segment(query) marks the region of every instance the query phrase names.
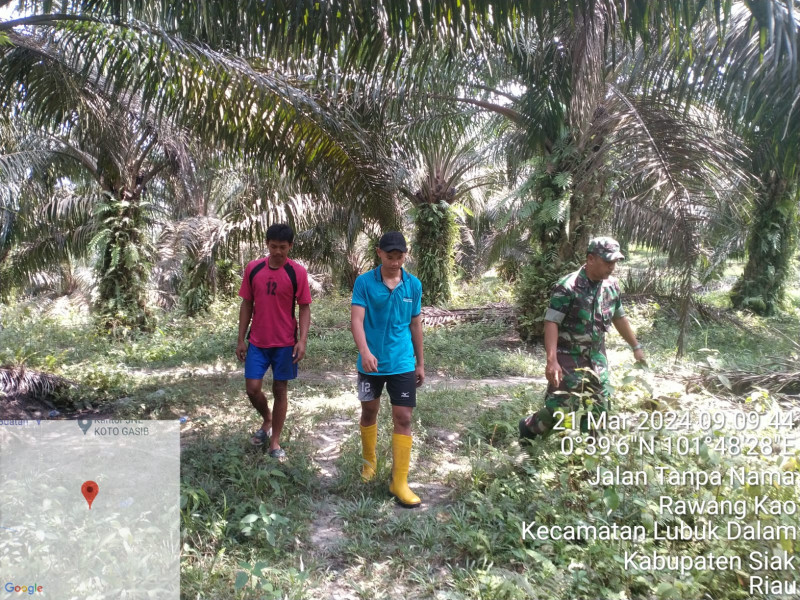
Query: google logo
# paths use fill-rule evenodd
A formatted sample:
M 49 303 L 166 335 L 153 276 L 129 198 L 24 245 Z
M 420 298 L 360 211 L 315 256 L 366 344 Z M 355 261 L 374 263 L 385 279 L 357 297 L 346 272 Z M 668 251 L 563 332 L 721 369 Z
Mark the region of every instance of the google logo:
M 7 582 L 4 587 L 5 591 L 10 592 L 14 592 L 32 595 L 35 593 L 43 593 L 43 586 L 35 584 L 27 586 L 22 586 L 16 585 L 11 582 Z

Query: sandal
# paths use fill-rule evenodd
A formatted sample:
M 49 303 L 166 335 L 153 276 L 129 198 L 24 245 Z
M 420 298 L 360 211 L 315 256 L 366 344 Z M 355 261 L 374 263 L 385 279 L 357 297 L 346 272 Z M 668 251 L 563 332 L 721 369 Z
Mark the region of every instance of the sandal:
M 270 450 L 268 454 L 269 454 L 270 457 L 277 459 L 282 459 L 286 458 L 286 452 L 281 448 L 275 448 L 277 449 Z
M 250 442 L 253 446 L 262 446 L 265 442 L 271 438 L 272 430 L 271 428 L 265 432 L 262 428 L 253 433 Z

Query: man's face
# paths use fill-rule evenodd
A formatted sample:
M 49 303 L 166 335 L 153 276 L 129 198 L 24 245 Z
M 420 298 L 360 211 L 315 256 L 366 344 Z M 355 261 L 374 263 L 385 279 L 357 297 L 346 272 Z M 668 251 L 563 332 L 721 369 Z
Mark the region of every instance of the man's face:
M 615 268 L 617 261 L 607 261 L 595 254 L 590 254 L 587 256 L 586 271 L 589 278 L 594 281 L 599 281 L 607 279 L 611 276 Z
M 390 274 L 395 275 L 400 271 L 405 260 L 406 254 L 398 250 L 394 250 L 387 252 L 377 248 L 378 257 L 381 259 L 382 269 Z
M 275 259 L 275 261 L 280 263 L 285 262 L 288 257 L 288 254 L 292 247 L 292 243 L 284 241 L 268 240 L 268 247 L 269 255 Z

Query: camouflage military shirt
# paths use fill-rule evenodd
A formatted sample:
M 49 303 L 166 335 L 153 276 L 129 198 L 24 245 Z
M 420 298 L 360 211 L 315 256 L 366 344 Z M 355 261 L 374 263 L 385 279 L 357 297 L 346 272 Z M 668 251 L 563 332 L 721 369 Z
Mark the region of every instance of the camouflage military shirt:
M 625 316 L 621 301 L 621 294 L 618 282 L 614 277 L 595 283 L 588 279 L 585 266 L 561 279 L 554 287 L 544 321 L 556 322 L 559 326 L 557 349 L 557 359 L 563 371 L 563 380 L 558 389 L 561 393 L 575 390 L 588 374 L 594 378 L 590 372 L 575 372 L 580 368 L 591 369 L 598 380 L 599 385 L 597 391 L 607 398 L 610 393 L 608 382 L 608 364 L 605 349 L 604 335 L 610 328 L 613 320 Z M 552 387 L 548 389 L 548 397 L 557 390 Z

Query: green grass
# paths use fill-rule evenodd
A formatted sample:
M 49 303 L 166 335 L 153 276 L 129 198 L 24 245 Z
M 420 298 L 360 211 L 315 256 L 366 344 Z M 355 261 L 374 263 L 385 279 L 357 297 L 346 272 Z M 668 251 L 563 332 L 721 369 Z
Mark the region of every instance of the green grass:
M 241 369 L 233 354 L 237 335 L 238 302 L 214 303 L 209 312 L 190 319 L 175 313 L 159 315 L 159 325 L 154 332 L 138 334 L 122 340 L 111 340 L 94 331 L 89 315 L 78 310 L 69 310 L 54 314 L 39 311 L 29 305 L 14 305 L 3 311 L 3 334 L 0 349 L 0 364 L 17 364 L 63 376 L 83 386 L 67 402 L 99 404 L 121 397 L 133 397 L 137 404 L 146 403 L 149 394 L 165 386 L 165 380 L 180 370 L 184 377 L 191 377 L 192 371 L 225 373 Z M 507 341 L 509 330 L 505 326 L 479 323 L 425 329 L 426 367 L 430 373 L 463 378 L 535 374 L 538 355 L 522 347 L 519 342 Z M 349 328 L 349 297 L 334 295 L 316 300 L 312 309 L 312 321 L 306 358 L 301 365 L 302 371 L 352 373 L 355 369 L 357 353 Z
M 492 303 L 503 302 L 514 305 L 514 298 L 513 285 L 494 275 L 487 275 L 473 282 L 459 281 L 453 284 L 451 301 L 446 308 L 467 308 L 486 305 Z
M 293 457 L 290 463 L 282 465 L 268 458 L 262 449 L 252 449 L 240 424 L 218 425 L 213 419 L 209 428 L 183 448 L 181 480 L 182 597 L 230 597 L 240 573 L 251 571 L 253 583 L 268 593 L 269 586 L 280 591 L 278 597 L 302 598 L 307 573 L 296 571 L 296 538 L 303 535 L 312 515 L 311 500 L 316 488 L 313 466 L 308 458 L 308 448 L 301 438 L 283 444 Z M 240 598 L 263 598 L 255 585 L 247 585 Z
M 52 314 L 43 313 L 27 305 L 13 306 L 3 312 L 4 326 L 2 358 L 15 357 L 22 358 L 31 366 L 78 364 L 84 361 L 114 365 L 124 368 L 165 368 L 191 364 L 204 364 L 221 360 L 233 360 L 238 308 L 234 303 L 216 303 L 210 312 L 193 319 L 184 317 L 177 313 L 160 314 L 158 328 L 152 333 L 137 334 L 120 341 L 112 340 L 94 330 L 89 315 L 84 312 L 73 310 Z
M 558 434 L 521 448 L 517 439 L 517 420 L 541 406 L 544 385 L 457 388 L 421 387 L 413 424 L 412 481 L 425 503 L 424 510 L 410 511 L 397 508 L 386 492 L 391 470 L 391 419 L 386 399 L 379 415 L 378 468 L 374 481 L 362 484 L 357 400 L 350 384 L 334 382 L 318 384 L 300 379 L 291 385 L 289 414 L 283 442 L 290 460 L 282 465 L 248 444 L 249 434 L 260 422 L 244 393 L 240 365 L 233 359 L 238 303 L 215 304 L 210 313 L 192 320 L 175 315 L 160 315 L 158 331 L 114 343 L 94 333 L 85 314 L 75 311 L 49 316 L 19 304 L 4 311 L 0 362 L 21 363 L 76 379 L 113 413 L 125 418 L 189 418 L 182 431 L 181 508 L 181 596 L 187 600 L 287 598 L 312 600 L 340 591 L 367 599 L 404 597 L 436 600 L 560 598 L 686 598 L 745 598 L 735 573 L 709 572 L 680 576 L 670 572 L 627 572 L 620 564 L 621 543 L 523 541 L 520 522 L 645 524 L 660 516 L 652 510 L 660 490 L 653 486 L 615 486 L 614 493 L 585 482 L 593 466 L 586 455 L 563 456 Z M 769 320 L 738 314 L 746 332 L 724 322 L 693 321 L 686 357 L 676 365 L 677 316 L 673 307 L 650 302 L 625 306 L 651 361 L 651 372 L 634 371 L 631 352 L 615 332 L 607 338 L 617 410 L 642 411 L 652 396 L 683 403 L 685 381 L 677 377 L 704 365 L 752 365 L 794 349 L 778 332 L 797 340 L 800 328 L 796 309 Z M 505 327 L 487 323 L 425 329 L 428 374 L 464 378 L 543 375 L 542 348 L 522 348 Z M 355 352 L 349 328 L 349 296 L 315 299 L 306 371 L 354 372 Z M 740 554 L 770 547 L 766 541 L 721 545 L 705 543 L 669 548 L 647 541 L 644 551 L 732 552 Z M 741 458 L 659 456 L 643 460 L 689 469 L 728 468 Z M 504 284 L 486 279 L 472 291 L 461 289 L 454 299 L 454 307 L 503 294 Z M 725 486 L 720 490 L 677 488 L 671 493 L 686 498 L 715 495 L 752 502 L 753 491 Z M 320 469 L 319 449 L 331 444 L 340 451 L 327 477 Z M 701 391 L 692 395 L 693 405 L 719 410 L 730 404 Z M 315 543 L 322 514 L 330 515 L 334 535 L 323 548 Z M 607 456 L 600 460 L 602 466 L 631 465 L 631 457 Z M 775 498 L 796 497 L 798 490 L 772 489 L 760 491 Z M 718 289 L 708 293 L 709 302 L 720 306 L 724 295 Z

